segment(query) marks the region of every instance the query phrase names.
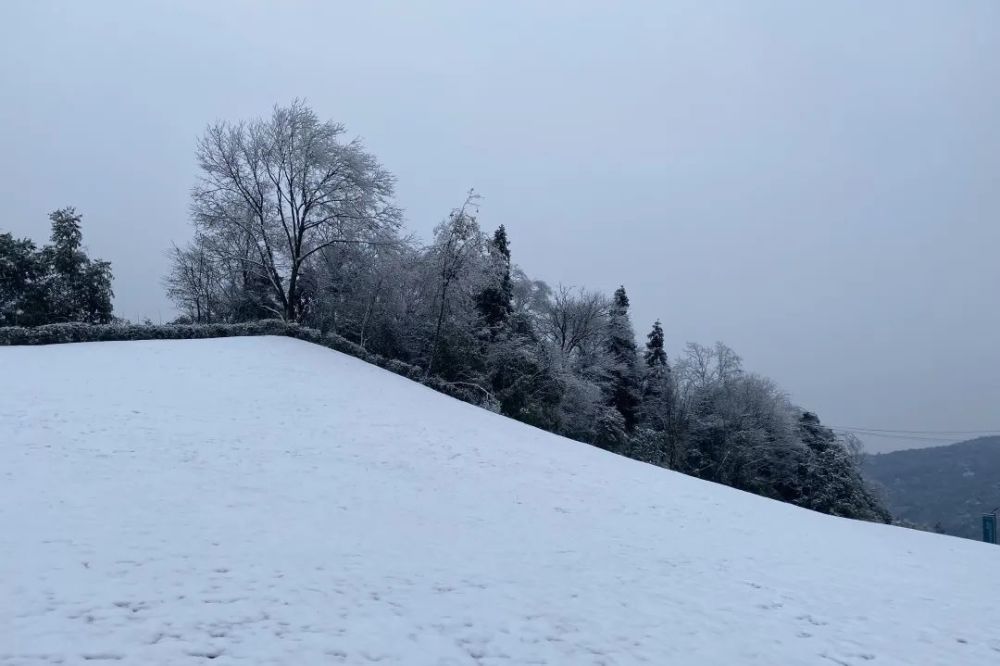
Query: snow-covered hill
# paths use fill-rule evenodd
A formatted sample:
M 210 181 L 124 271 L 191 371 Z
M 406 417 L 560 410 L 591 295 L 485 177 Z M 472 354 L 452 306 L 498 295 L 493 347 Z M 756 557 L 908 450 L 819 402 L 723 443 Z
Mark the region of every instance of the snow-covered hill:
M 74 663 L 114 660 L 135 664 L 217 663 L 222 664 L 719 664 L 1000 665 L 1000 547 L 820 515 L 658 469 L 551 435 L 469 406 L 354 359 L 294 339 L 268 338 L 82 344 L 0 350 L 0 664 Z

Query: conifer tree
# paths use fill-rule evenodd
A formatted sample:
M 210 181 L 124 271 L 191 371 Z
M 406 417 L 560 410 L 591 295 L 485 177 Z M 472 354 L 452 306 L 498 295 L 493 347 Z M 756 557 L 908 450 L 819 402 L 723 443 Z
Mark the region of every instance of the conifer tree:
M 89 259 L 82 249 L 81 215 L 71 206 L 53 212 L 50 216 L 52 224 L 51 238 L 52 244 L 43 249 L 43 255 L 52 272 L 48 288 L 48 307 L 51 320 L 57 322 L 79 321 L 91 323 L 106 323 L 111 320 L 112 312 L 111 268 L 109 262 Z
M 658 431 L 668 431 L 674 414 L 675 390 L 672 373 L 664 347 L 664 334 L 661 323 L 658 319 L 647 336 L 646 349 L 644 353 L 645 367 L 642 383 L 642 404 L 640 412 L 640 419 L 645 427 Z
M 490 262 L 490 270 L 494 272 L 488 285 L 482 290 L 477 299 L 477 308 L 486 326 L 492 329 L 500 326 L 507 321 L 512 311 L 513 287 L 511 275 L 511 255 L 505 227 L 501 224 L 487 244 L 487 248 Z
M 623 417 L 627 431 L 632 431 L 637 421 L 637 413 L 640 403 L 637 352 L 633 328 L 628 314 L 629 302 L 624 286 L 620 286 L 615 292 L 609 311 L 606 351 L 611 362 L 609 374 L 610 383 L 608 404 L 616 408 Z
M 67 276 L 74 276 L 79 274 L 86 258 L 81 251 L 82 237 L 80 226 L 81 215 L 77 214 L 73 207 L 56 210 L 50 214 L 51 226 L 51 253 L 53 259 L 52 263 L 57 273 Z
M 647 367 L 667 366 L 667 358 L 664 347 L 664 334 L 660 320 L 656 320 L 651 331 L 647 336 L 646 350 L 644 357 Z
M 52 222 L 51 243 L 39 250 L 30 240 L 13 238 L 10 234 L 0 234 L 0 326 L 13 324 L 30 326 L 66 322 L 109 323 L 112 317 L 111 267 L 109 262 L 89 259 L 82 248 L 81 216 L 72 208 L 63 208 L 49 215 Z
M 25 325 L 29 326 L 47 323 L 46 267 L 41 261 L 40 254 L 32 240 L 15 238 L 9 233 L 2 233 L 0 237 L 0 326 Z

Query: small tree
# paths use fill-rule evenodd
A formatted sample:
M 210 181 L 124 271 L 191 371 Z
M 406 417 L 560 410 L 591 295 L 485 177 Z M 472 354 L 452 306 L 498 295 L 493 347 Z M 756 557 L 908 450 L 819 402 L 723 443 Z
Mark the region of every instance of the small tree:
M 221 311 L 225 305 L 222 293 L 222 277 L 217 263 L 205 245 L 204 239 L 198 238 L 189 246 L 182 249 L 175 246 L 170 250 L 171 271 L 164 281 L 168 296 L 186 316 L 189 321 L 196 323 L 212 323 L 225 318 Z
M 613 407 L 605 407 L 599 410 L 595 424 L 594 439 L 594 444 L 610 451 L 621 453 L 627 453 L 629 440 L 626 431 L 626 422 L 621 412 Z

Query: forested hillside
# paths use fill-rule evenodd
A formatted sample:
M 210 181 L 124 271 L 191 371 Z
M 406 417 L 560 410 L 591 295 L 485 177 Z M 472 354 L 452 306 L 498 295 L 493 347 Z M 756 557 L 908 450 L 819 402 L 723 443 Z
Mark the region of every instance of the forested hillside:
M 883 488 L 889 509 L 897 519 L 946 534 L 976 539 L 981 539 L 981 515 L 1000 506 L 1000 437 L 984 437 L 952 445 L 900 451 L 866 457 L 864 468 L 866 476 Z
M 648 322 L 638 340 L 630 314 L 630 299 L 623 285 L 610 295 L 582 287 L 546 284 L 527 275 L 513 261 L 515 242 L 501 223 L 491 232 L 479 226 L 480 197 L 472 190 L 441 222 L 426 245 L 405 232 L 394 196 L 395 179 L 357 139 L 348 140 L 343 125 L 322 119 L 298 100 L 264 118 L 211 124 L 196 145 L 199 176 L 190 198 L 194 240 L 171 251 L 172 268 L 164 284 L 181 315 L 177 323 L 239 323 L 274 318 L 339 334 L 368 352 L 414 366 L 425 375 L 480 395 L 480 404 L 528 424 L 646 462 L 830 514 L 884 522 L 890 517 L 860 475 L 857 443 L 836 436 L 816 415 L 792 403 L 774 381 L 744 369 L 740 357 L 725 344 L 690 344 L 670 357 L 662 322 Z M 59 299 L 40 302 L 27 321 L 23 304 L 45 279 L 16 272 L 18 252 L 30 246 L 9 241 L 0 245 L 0 276 L 12 287 L 0 307 L 0 322 L 27 324 L 102 320 L 88 313 L 74 320 L 58 309 Z M 76 217 L 73 274 L 110 299 L 110 270 L 105 263 L 85 264 Z
M 473 191 L 440 223 L 426 246 L 403 232 L 401 211 L 394 202 L 394 179 L 359 140 L 347 140 L 344 126 L 321 119 L 302 102 L 295 102 L 268 117 L 210 125 L 196 147 L 200 176 L 192 194 L 193 242 L 173 251 L 173 269 L 165 284 L 187 322 L 237 322 L 275 316 L 343 335 L 367 350 L 423 368 L 426 373 L 479 392 L 491 408 L 529 424 L 638 459 L 831 514 L 883 521 L 890 518 L 859 475 L 857 450 L 822 426 L 816 416 L 794 405 L 770 379 L 745 371 L 738 355 L 720 342 L 710 347 L 691 344 L 671 360 L 660 321 L 651 322 L 644 346 L 638 346 L 624 285 L 610 296 L 583 288 L 547 284 L 529 277 L 512 261 L 515 244 L 502 224 L 490 233 L 479 224 L 480 197 Z

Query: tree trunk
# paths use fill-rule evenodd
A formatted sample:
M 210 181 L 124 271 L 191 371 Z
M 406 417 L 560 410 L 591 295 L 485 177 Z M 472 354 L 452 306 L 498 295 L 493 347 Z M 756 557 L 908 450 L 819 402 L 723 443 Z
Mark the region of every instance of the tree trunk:
M 287 298 L 285 310 L 285 319 L 290 322 L 297 323 L 300 315 L 297 305 L 297 291 L 299 267 L 296 260 L 293 265 L 289 281 Z
M 438 347 L 445 309 L 447 289 L 450 281 L 445 281 L 442 287 L 441 295 L 441 299 L 432 346 L 432 351 L 428 365 L 426 376 L 432 375 L 434 365 L 438 351 Z

